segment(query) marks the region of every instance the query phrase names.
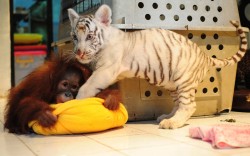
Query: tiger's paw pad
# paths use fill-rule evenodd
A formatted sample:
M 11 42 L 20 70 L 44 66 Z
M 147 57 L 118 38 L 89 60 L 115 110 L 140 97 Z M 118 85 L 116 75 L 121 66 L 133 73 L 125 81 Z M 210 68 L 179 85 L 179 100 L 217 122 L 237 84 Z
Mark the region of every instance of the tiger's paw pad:
M 164 129 L 175 129 L 183 126 L 184 122 L 183 124 L 182 122 L 171 119 L 164 119 L 160 122 L 159 127 L 159 128 Z

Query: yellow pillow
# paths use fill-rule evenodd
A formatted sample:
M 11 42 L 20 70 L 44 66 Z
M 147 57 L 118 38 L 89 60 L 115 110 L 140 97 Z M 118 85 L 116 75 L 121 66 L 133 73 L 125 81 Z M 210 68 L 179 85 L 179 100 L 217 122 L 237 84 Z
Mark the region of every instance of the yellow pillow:
M 104 100 L 99 98 L 89 98 L 87 99 L 77 100 L 73 100 L 60 104 L 53 104 L 49 106 L 56 109 L 52 113 L 58 117 L 57 123 L 53 127 L 49 128 L 42 127 L 37 121 L 30 121 L 29 126 L 38 134 L 46 135 L 61 134 L 70 134 L 85 133 L 102 131 L 108 129 L 122 126 L 126 123 L 128 119 L 128 115 L 127 111 L 121 103 L 118 110 L 112 111 L 104 107 L 103 104 Z

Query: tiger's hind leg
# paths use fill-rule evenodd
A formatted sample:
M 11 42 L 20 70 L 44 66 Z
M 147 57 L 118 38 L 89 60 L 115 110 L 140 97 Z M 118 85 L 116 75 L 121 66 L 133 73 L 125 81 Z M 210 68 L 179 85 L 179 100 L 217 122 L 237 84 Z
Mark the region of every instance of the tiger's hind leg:
M 176 111 L 177 111 L 179 107 L 178 94 L 176 90 L 172 90 L 174 91 L 168 91 L 170 92 L 170 96 L 172 97 L 174 103 L 174 107 L 171 112 L 171 113 L 168 114 L 164 114 L 162 115 L 157 118 L 157 122 L 159 122 L 159 123 L 164 119 L 168 119 L 174 116 Z
M 178 108 L 175 113 L 172 117 L 168 119 L 164 119 L 160 122 L 159 127 L 159 128 L 168 129 L 175 129 L 183 126 L 185 123 L 192 115 L 195 111 L 196 110 L 195 93 L 195 88 L 187 89 L 183 88 L 185 89 L 177 90 L 178 96 Z

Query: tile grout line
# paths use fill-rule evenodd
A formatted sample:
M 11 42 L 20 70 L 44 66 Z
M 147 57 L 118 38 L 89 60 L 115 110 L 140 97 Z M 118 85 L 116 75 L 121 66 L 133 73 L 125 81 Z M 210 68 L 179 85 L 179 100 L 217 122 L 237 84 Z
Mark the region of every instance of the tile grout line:
M 129 156 L 128 155 L 122 152 L 118 149 L 116 149 L 110 146 L 98 141 L 98 140 L 95 139 L 88 136 L 84 136 L 91 140 L 97 143 L 109 148 L 113 151 L 115 151 L 125 156 Z
M 33 148 L 31 148 L 20 138 L 16 135 L 14 136 L 18 138 L 17 139 L 25 145 L 25 147 L 26 147 L 35 155 L 33 156 L 38 156 L 38 154 L 36 154 L 36 152 L 31 149 Z

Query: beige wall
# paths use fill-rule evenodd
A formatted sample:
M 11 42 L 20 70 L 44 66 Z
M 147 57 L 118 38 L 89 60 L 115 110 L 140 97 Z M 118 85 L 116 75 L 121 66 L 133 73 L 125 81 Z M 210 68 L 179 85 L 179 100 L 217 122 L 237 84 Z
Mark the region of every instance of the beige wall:
M 11 51 L 10 40 L 10 18 L 9 5 L 9 1 L 7 0 L 0 0 L 0 20 L 1 18 L 0 27 L 0 98 L 6 95 L 6 94 L 8 90 L 11 86 L 11 70 L 10 55 Z

